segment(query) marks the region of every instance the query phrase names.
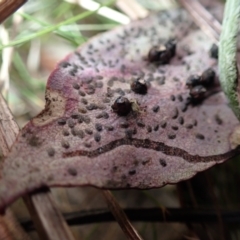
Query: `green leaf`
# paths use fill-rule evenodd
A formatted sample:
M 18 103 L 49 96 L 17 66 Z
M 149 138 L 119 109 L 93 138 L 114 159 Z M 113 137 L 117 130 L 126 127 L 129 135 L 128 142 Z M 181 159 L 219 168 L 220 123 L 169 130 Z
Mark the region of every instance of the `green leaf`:
M 228 0 L 226 3 L 223 22 L 222 31 L 220 38 L 219 53 L 219 63 L 220 81 L 224 92 L 228 98 L 230 106 L 239 120 L 240 120 L 240 109 L 238 95 L 237 91 L 238 83 L 238 75 L 236 53 L 237 55 L 237 39 L 239 27 L 240 13 L 240 0 Z

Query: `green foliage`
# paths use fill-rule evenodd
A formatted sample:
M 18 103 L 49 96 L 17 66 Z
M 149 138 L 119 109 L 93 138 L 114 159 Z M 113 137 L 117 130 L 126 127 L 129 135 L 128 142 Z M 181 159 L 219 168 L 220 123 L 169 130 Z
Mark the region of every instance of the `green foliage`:
M 231 107 L 235 114 L 240 121 L 240 106 L 237 93 L 238 81 L 237 58 L 236 60 L 237 46 L 237 39 L 239 27 L 240 17 L 240 0 L 228 0 L 225 9 L 223 22 L 222 31 L 220 39 L 219 52 L 219 68 L 221 85 L 225 93 L 229 100 Z

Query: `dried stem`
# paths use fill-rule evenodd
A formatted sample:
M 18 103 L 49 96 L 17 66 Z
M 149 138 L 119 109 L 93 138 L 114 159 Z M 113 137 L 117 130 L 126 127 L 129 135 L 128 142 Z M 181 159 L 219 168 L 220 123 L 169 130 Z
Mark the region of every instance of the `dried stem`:
M 160 208 L 135 208 L 133 209 L 129 208 L 123 209 L 124 212 L 131 221 L 140 222 L 160 222 L 168 223 L 172 222 L 185 223 L 191 222 L 192 223 L 203 223 L 207 224 L 216 223 L 220 220 L 216 210 L 206 209 L 197 209 L 194 207 L 182 207 L 180 208 L 166 208 L 166 214 L 163 215 L 160 210 Z M 107 209 L 92 209 L 92 210 L 73 212 L 63 214 L 63 215 L 69 226 L 99 223 L 111 222 L 115 221 L 115 219 L 111 212 Z M 220 213 L 224 223 L 231 224 L 240 224 L 240 211 L 235 211 L 221 210 Z M 20 222 L 23 228 L 27 231 L 31 231 L 35 230 L 33 223 L 30 219 L 20 219 Z
M 0 0 L 0 23 L 1 23 L 8 17 L 12 14 L 20 7 L 26 2 L 28 1 L 26 0 Z
M 131 240 L 142 240 L 142 239 L 130 222 L 127 216 L 121 208 L 120 206 L 112 194 L 109 190 L 103 190 L 103 196 L 104 196 L 107 203 L 109 209 L 112 213 L 118 223 L 127 237 Z
M 218 42 L 221 30 L 221 24 L 204 8 L 198 1 L 194 0 L 179 0 L 179 1 L 186 9 L 192 16 L 196 23 L 202 30 L 204 32 L 215 42 L 217 43 Z

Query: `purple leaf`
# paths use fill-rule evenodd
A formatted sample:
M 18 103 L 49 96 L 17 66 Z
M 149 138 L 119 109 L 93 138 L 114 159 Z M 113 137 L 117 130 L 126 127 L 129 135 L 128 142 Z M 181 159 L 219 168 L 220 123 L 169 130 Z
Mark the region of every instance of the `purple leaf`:
M 172 11 L 163 12 L 95 37 L 61 62 L 49 77 L 46 92 L 46 108 L 27 124 L 21 132 L 2 168 L 2 178 L 0 184 L 0 207 L 4 208 L 18 197 L 41 186 L 77 186 L 90 185 L 102 188 L 147 188 L 160 187 L 168 183 L 175 183 L 190 178 L 198 172 L 229 159 L 237 154 L 236 146 L 231 145 L 229 138 L 238 123 L 236 118 L 228 106 L 225 96 L 221 91 L 216 76 L 212 86 L 208 88 L 202 101 L 189 101 L 190 91 L 186 86 L 186 81 L 191 74 L 201 74 L 210 67 L 217 72 L 216 59 L 210 58 L 208 52 L 212 44 L 209 40 L 196 26 L 184 10 L 177 9 Z M 167 64 L 148 63 L 147 58 L 149 50 L 154 46 L 166 43 L 171 37 L 177 40 L 176 54 Z M 133 88 L 139 87 L 137 80 L 148 88 L 134 93 Z M 125 111 L 129 106 L 130 101 L 130 110 Z

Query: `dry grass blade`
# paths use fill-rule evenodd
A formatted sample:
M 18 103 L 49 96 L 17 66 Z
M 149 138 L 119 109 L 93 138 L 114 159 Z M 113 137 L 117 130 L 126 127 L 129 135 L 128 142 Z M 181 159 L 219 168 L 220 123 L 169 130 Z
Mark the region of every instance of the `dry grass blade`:
M 123 11 L 126 15 L 130 17 L 130 19 L 134 20 L 135 19 L 143 18 L 147 16 L 149 12 L 136 1 L 134 0 L 129 1 L 125 0 L 119 0 L 116 2 L 116 6 Z
M 48 191 L 39 192 L 30 196 L 25 197 L 24 199 L 32 217 L 38 231 L 40 235 L 41 239 L 50 240 L 56 239 L 61 240 L 72 240 L 74 239 L 64 219 L 59 211 L 56 206 L 48 189 Z M 19 129 L 16 123 L 13 119 L 12 115 L 4 100 L 0 94 L 0 115 L 1 119 L 0 123 L 0 139 L 1 151 L 4 157 L 8 154 L 9 150 L 15 139 L 19 131 Z
M 31 212 L 32 217 L 35 216 L 35 224 L 37 227 L 38 234 L 40 235 L 41 239 L 52 240 L 73 240 L 74 238 L 63 217 L 52 198 L 52 197 L 48 188 L 45 190 L 39 191 L 31 195 L 27 195 L 24 199 L 30 212 Z
M 142 240 L 142 239 L 130 222 L 127 216 L 121 208 L 120 206 L 114 197 L 109 190 L 104 190 L 103 193 L 109 209 L 112 213 L 118 223 L 127 237 L 128 239 L 133 240 Z
M 0 216 L 0 239 L 3 240 L 30 240 L 30 239 L 26 233 L 24 232 L 15 218 L 11 210 L 7 210 L 5 215 L 4 216 Z
M 218 42 L 221 30 L 221 24 L 204 8 L 198 1 L 192 0 L 179 0 L 179 1 L 190 14 L 193 18 L 198 26 L 202 29 L 202 31 L 206 33 L 213 41 Z
M 20 7 L 26 2 L 28 1 L 26 0 L 0 0 L 0 23 L 1 23 L 8 17 L 12 14 Z

